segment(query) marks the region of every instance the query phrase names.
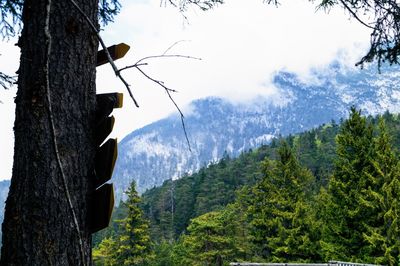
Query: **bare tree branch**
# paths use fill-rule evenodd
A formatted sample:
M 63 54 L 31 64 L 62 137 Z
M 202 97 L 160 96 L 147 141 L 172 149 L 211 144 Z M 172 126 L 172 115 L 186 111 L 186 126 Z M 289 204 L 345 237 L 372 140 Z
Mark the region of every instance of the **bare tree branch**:
M 170 46 L 164 51 L 163 55 L 167 54 L 170 50 L 180 43 L 185 42 L 189 42 L 189 40 L 180 40 L 178 41 L 177 41 Z
M 203 60 L 200 58 L 191 56 L 176 54 L 165 54 L 170 50 L 177 44 L 182 41 L 178 41 L 169 47 L 163 54 L 159 55 L 150 56 L 144 57 L 138 60 L 135 64 L 124 67 L 119 70 L 120 72 L 129 69 L 134 68 L 138 70 L 141 74 L 151 81 L 162 87 L 165 91 L 172 102 L 176 108 L 180 115 L 182 127 L 184 132 L 185 138 L 187 142 L 189 150 L 191 151 L 191 147 L 187 132 L 183 113 L 170 93 L 178 92 L 177 91 L 166 86 L 163 81 L 158 80 L 153 78 L 146 73 L 141 69 L 141 66 L 147 66 L 148 64 L 147 62 L 143 62 L 149 59 L 164 58 L 181 58 L 199 60 Z
M 126 66 L 122 68 L 119 70 L 120 72 L 127 69 L 131 68 L 135 68 L 142 65 L 148 65 L 148 63 L 141 63 L 144 61 L 149 59 L 162 58 L 172 58 L 170 57 L 182 58 L 198 60 L 202 60 L 201 58 L 190 56 L 177 54 L 171 55 L 162 54 L 160 55 L 149 56 L 142 58 L 132 65 Z
M 165 84 L 164 86 L 164 82 L 154 79 L 144 72 L 140 67 L 136 66 L 135 67 L 136 69 L 146 77 L 146 78 L 162 87 L 165 91 L 172 102 L 178 111 L 179 112 L 182 126 L 187 143 L 189 151 L 191 151 L 191 147 L 187 132 L 186 127 L 184 120 L 184 116 L 183 113 L 175 101 L 171 94 L 171 92 L 176 92 L 178 91 L 168 88 Z
M 340 1 L 347 11 L 350 12 L 353 17 L 363 25 L 368 28 L 375 30 L 375 27 L 373 27 L 369 25 L 365 22 L 359 18 L 355 11 L 354 11 L 347 5 L 345 1 L 341 0 Z
M 172 103 L 173 103 L 180 115 L 181 122 L 185 137 L 186 140 L 188 145 L 189 150 L 191 151 L 191 147 L 187 132 L 183 113 L 174 99 L 171 94 L 172 93 L 177 92 L 177 91 L 166 86 L 163 81 L 158 80 L 153 78 L 141 69 L 141 66 L 145 66 L 149 64 L 148 63 L 143 61 L 150 59 L 161 58 L 169 58 L 173 57 L 182 58 L 188 59 L 201 60 L 201 58 L 191 56 L 176 54 L 170 55 L 164 54 L 167 52 L 174 46 L 180 42 L 176 42 L 166 50 L 163 54 L 159 55 L 149 56 L 139 59 L 135 64 L 127 66 L 119 70 L 120 72 L 129 69 L 134 68 L 138 70 L 142 75 L 151 81 L 162 87 L 164 89 Z

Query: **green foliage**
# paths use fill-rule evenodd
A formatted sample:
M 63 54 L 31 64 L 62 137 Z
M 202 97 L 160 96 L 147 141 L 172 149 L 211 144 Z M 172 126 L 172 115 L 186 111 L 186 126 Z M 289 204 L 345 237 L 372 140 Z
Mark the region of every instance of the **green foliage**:
M 118 221 L 122 228 L 122 233 L 119 237 L 118 243 L 118 247 L 116 254 L 119 265 L 147 265 L 148 262 L 153 256 L 151 243 L 149 233 L 149 224 L 143 217 L 143 211 L 139 208 L 140 198 L 136 191 L 134 182 L 132 182 L 131 186 L 126 193 L 128 198 L 124 204 L 128 211 L 127 217 L 119 221 Z
M 265 145 L 255 150 L 243 153 L 237 158 L 233 159 L 226 155 L 220 162 L 202 168 L 198 172 L 175 181 L 167 181 L 160 187 L 154 188 L 142 194 L 142 202 L 141 206 L 150 222 L 151 237 L 156 243 L 165 239 L 169 241 L 176 240 L 187 227 L 191 219 L 206 213 L 223 209 L 227 204 L 232 203 L 236 200 L 236 192 L 246 185 L 251 186 L 261 179 L 261 163 L 267 157 L 271 159 L 276 158 L 276 151 L 280 140 L 273 140 L 269 146 Z M 334 121 L 332 123 L 298 135 L 295 141 L 290 141 L 291 135 L 286 139 L 288 143 L 292 143 L 301 164 L 312 171 L 316 178 L 313 189 L 326 185 L 333 168 L 332 162 L 335 157 L 335 142 L 334 137 L 340 128 Z
M 326 258 L 337 260 L 352 261 L 360 261 L 367 246 L 362 234 L 365 230 L 365 225 L 373 220 L 375 212 L 373 206 L 360 206 L 361 193 L 374 185 L 372 180 L 367 177 L 367 173 L 372 173 L 373 169 L 372 161 L 373 155 L 373 129 L 371 124 L 367 122 L 366 118 L 361 116 L 360 112 L 352 108 L 350 118 L 344 122 L 336 138 L 337 144 L 337 153 L 338 157 L 335 163 L 335 169 L 328 188 L 328 200 L 325 208 L 324 221 L 324 227 L 322 247 Z
M 397 265 L 399 257 L 400 164 L 395 146 L 400 144 L 400 121 L 398 116 L 387 113 L 378 118 L 361 116 L 360 112 L 352 108 L 349 119 L 338 125 L 334 122 L 295 136 L 275 140 L 269 145 L 242 154 L 235 160 L 226 155 L 219 162 L 203 168 L 199 172 L 175 181 L 167 181 L 160 187 L 145 192 L 140 203 L 122 204 L 114 213 L 121 220 L 128 215 L 130 205 L 139 205 L 150 220 L 150 228 L 155 256 L 150 255 L 146 261 L 147 265 L 226 265 L 231 261 L 286 262 L 313 262 L 335 260 Z M 94 261 L 99 265 L 123 265 L 118 256 L 110 257 L 109 254 L 124 254 L 117 244 L 131 237 L 122 238 L 125 229 L 124 223 L 114 221 L 110 231 L 103 234 L 106 238 L 94 251 Z
M 400 254 L 399 225 L 398 219 L 400 212 L 399 206 L 400 190 L 400 167 L 398 158 L 395 155 L 391 147 L 390 138 L 387 131 L 384 120 L 380 117 L 379 122 L 379 133 L 374 142 L 375 154 L 373 163 L 374 171 L 374 176 L 368 174 L 368 177 L 374 181 L 375 188 L 369 187 L 362 195 L 361 206 L 373 206 L 376 211 L 375 221 L 366 225 L 366 231 L 363 235 L 369 246 L 364 256 L 371 258 L 370 260 L 378 264 L 393 265 L 397 265 L 397 260 Z
M 112 238 L 104 238 L 98 246 L 97 248 L 93 249 L 92 254 L 93 261 L 94 265 L 101 266 L 113 266 L 118 265 L 116 257 L 115 257 L 117 245 L 116 241 Z
M 313 232 L 313 220 L 310 203 L 314 178 L 310 172 L 304 168 L 300 166 L 291 149 L 284 141 L 278 151 L 278 159 L 274 161 L 267 159 L 264 162 L 264 177 L 253 189 L 252 201 L 249 207 L 250 220 L 254 242 L 258 248 L 259 255 L 268 261 L 277 262 L 303 262 L 319 260 L 318 247 Z
M 251 252 L 251 245 L 249 242 L 247 223 L 245 221 L 243 213 L 238 205 L 229 205 L 222 211 L 215 211 L 204 214 L 192 220 L 187 229 L 187 234 L 182 235 L 177 244 L 173 250 L 173 257 L 174 265 L 227 265 L 232 261 L 244 260 L 248 259 Z
M 160 243 L 156 244 L 155 243 L 154 252 L 156 256 L 152 259 L 149 265 L 154 266 L 172 266 L 176 265 L 173 261 L 172 252 L 175 243 L 173 242 L 161 241 Z
M 338 260 L 355 261 L 389 265 L 397 265 L 399 256 L 399 226 L 398 222 L 399 206 L 398 201 L 400 189 L 400 170 L 399 160 L 394 151 L 388 131 L 383 118 L 373 119 L 368 120 L 361 116 L 360 112 L 352 108 L 350 118 L 344 122 L 337 137 L 337 151 L 338 157 L 335 163 L 334 172 L 330 181 L 328 189 L 324 194 L 325 198 L 321 219 L 324 225 L 321 243 L 325 258 Z M 391 125 L 390 129 L 395 125 L 396 117 L 387 113 L 384 116 Z M 371 124 L 378 121 L 378 129 Z
M 115 238 L 116 236 L 121 234 L 121 230 L 122 230 L 121 226 L 115 221 L 117 221 L 121 220 L 127 216 L 128 211 L 125 204 L 121 201 L 118 207 L 115 207 L 112 214 L 111 221 L 110 225 L 106 228 L 93 234 L 92 239 L 92 246 L 94 247 L 98 246 L 103 239 L 108 238 Z
M 134 182 L 132 182 L 131 186 L 126 193 L 128 198 L 123 204 L 127 210 L 127 215 L 124 219 L 117 221 L 121 227 L 120 234 L 112 238 L 105 238 L 93 252 L 94 260 L 105 265 L 150 265 L 149 263 L 154 257 L 151 240 L 149 234 L 149 228 L 148 221 L 143 218 L 143 211 L 139 208 L 140 198 L 136 191 Z
M 235 191 L 246 184 L 254 184 L 260 175 L 258 169 L 260 159 L 265 157 L 264 150 L 260 149 L 259 151 L 255 152 L 244 153 L 234 160 L 226 156 L 217 164 L 213 164 L 206 168 L 202 168 L 199 172 L 175 181 L 166 181 L 161 187 L 152 189 L 143 194 L 143 200 L 142 207 L 146 216 L 150 219 L 151 225 L 151 234 L 153 239 L 158 242 L 164 239 L 171 241 L 176 239 L 189 225 L 190 219 L 211 211 L 217 211 L 222 209 L 228 204 L 234 202 L 235 198 Z

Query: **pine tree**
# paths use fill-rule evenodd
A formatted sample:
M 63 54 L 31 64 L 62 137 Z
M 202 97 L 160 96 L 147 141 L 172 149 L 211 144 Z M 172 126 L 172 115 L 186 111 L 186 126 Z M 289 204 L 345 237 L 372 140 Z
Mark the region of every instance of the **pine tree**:
M 367 123 L 366 118 L 361 116 L 361 112 L 352 107 L 350 116 L 348 120 L 344 121 L 336 138 L 337 146 L 337 159 L 335 163 L 334 172 L 330 180 L 326 196 L 323 217 L 323 237 L 321 244 L 325 259 L 330 260 L 341 260 L 357 262 L 363 260 L 364 254 L 368 248 L 368 244 L 363 237 L 363 233 L 366 229 L 365 225 L 373 223 L 376 219 L 376 211 L 375 206 L 368 205 L 362 195 L 368 191 L 375 193 L 377 185 L 374 175 L 373 158 L 374 153 L 373 136 L 373 129 L 371 124 Z
M 119 237 L 117 243 L 118 247 L 115 254 L 117 262 L 117 265 L 148 265 L 148 261 L 153 257 L 152 243 L 149 234 L 149 223 L 143 216 L 143 211 L 139 208 L 140 198 L 136 190 L 136 186 L 135 182 L 132 182 L 130 187 L 126 193 L 128 197 L 127 201 L 124 204 L 128 210 L 128 216 L 125 218 L 119 221 L 122 228 L 122 233 Z
M 317 241 L 312 233 L 313 219 L 310 219 L 310 204 L 309 202 L 312 184 L 314 179 L 310 172 L 300 166 L 288 144 L 283 142 L 278 151 L 278 157 L 276 161 L 264 160 L 264 177 L 253 189 L 253 199 L 249 207 L 249 214 L 254 242 L 259 248 L 260 256 L 268 261 L 279 262 L 289 262 L 318 260 L 319 257 L 318 252 Z

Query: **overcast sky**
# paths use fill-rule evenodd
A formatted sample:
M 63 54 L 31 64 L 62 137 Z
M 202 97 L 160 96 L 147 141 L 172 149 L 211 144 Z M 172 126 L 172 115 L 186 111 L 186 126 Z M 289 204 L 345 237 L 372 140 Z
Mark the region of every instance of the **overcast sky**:
M 156 79 L 164 81 L 167 86 L 180 92 L 174 95 L 178 104 L 184 108 L 192 100 L 209 96 L 219 96 L 228 98 L 233 101 L 248 101 L 260 95 L 273 97 L 276 92 L 270 81 L 274 72 L 283 69 L 292 71 L 306 78 L 310 69 L 324 67 L 333 60 L 338 59 L 352 66 L 368 48 L 369 32 L 357 22 L 349 19 L 349 15 L 340 9 L 333 10 L 328 14 L 323 11 L 316 11 L 315 6 L 307 0 L 282 0 L 282 5 L 278 8 L 264 4 L 262 0 L 226 0 L 227 3 L 207 12 L 191 10 L 187 13 L 188 21 L 174 8 L 160 6 L 160 0 L 143 0 L 129 1 L 122 1 L 123 8 L 113 24 L 106 27 L 102 33 L 107 46 L 124 42 L 130 45 L 131 49 L 124 58 L 115 63 L 120 67 L 129 65 L 146 56 L 161 54 L 175 42 L 181 41 L 170 50 L 168 54 L 178 54 L 198 57 L 203 60 L 196 60 L 180 58 L 163 58 L 151 60 L 143 70 Z M 121 140 L 125 135 L 136 129 L 169 115 L 175 110 L 162 88 L 154 84 L 133 70 L 123 72 L 124 77 L 129 81 L 141 108 L 135 108 L 129 98 L 122 83 L 115 77 L 110 66 L 106 65 L 98 68 L 97 85 L 98 92 L 124 92 L 125 100 L 123 108 L 115 111 L 116 120 L 113 135 Z M 13 135 L 12 131 L 14 116 L 13 98 L 17 88 L 5 91 L 0 88 L 0 110 L 1 114 L 0 143 L 0 179 L 9 179 L 11 175 L 13 148 Z M 18 68 L 19 50 L 14 46 L 15 40 L 0 43 L 0 72 L 13 73 Z

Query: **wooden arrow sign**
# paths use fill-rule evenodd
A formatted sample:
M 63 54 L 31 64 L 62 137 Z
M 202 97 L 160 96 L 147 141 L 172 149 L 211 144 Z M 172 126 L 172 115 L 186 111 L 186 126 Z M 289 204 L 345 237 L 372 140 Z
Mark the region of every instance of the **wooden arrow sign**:
M 90 206 L 90 229 L 91 233 L 94 233 L 107 227 L 108 227 L 109 223 L 111 219 L 112 212 L 114 205 L 114 191 L 113 184 L 106 184 L 95 190 L 92 196 Z
M 96 153 L 95 160 L 95 173 L 96 179 L 95 177 L 94 184 L 96 188 L 111 179 L 117 156 L 118 151 L 117 150 L 117 139 L 110 139 L 105 143 L 100 147 L 99 147 Z
M 122 58 L 129 50 L 130 48 L 130 46 L 124 43 L 119 43 L 121 44 L 114 45 L 107 48 L 108 51 L 112 59 L 115 60 Z M 106 54 L 105 50 L 101 50 L 97 52 L 97 61 L 96 66 L 99 66 L 108 63 L 107 55 Z
M 97 104 L 96 111 L 96 120 L 99 125 L 105 118 L 106 118 L 110 115 L 114 108 L 121 108 L 123 105 L 123 94 L 121 93 L 107 93 L 105 94 L 97 94 L 96 97 Z
M 115 122 L 115 118 L 112 116 L 110 117 L 108 117 L 100 122 L 96 128 L 95 135 L 96 146 L 100 146 L 100 145 L 107 137 L 111 132 L 113 128 Z

